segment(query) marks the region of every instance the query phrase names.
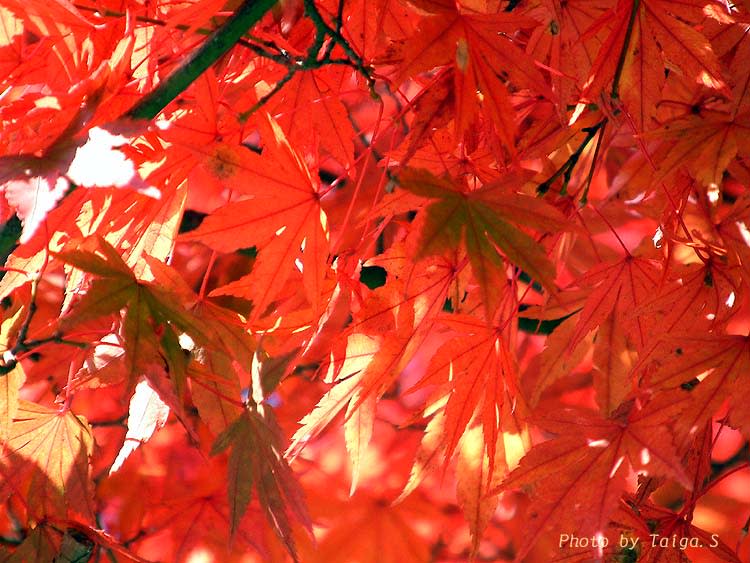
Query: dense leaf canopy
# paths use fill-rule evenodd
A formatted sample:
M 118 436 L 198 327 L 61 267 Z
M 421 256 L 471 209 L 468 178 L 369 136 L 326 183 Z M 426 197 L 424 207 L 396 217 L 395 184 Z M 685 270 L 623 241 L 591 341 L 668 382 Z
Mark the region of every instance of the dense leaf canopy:
M 613 561 L 749 561 L 750 307 L 750 1 L 699 0 L 3 0 L 0 7 L 0 379 L 0 561 L 244 562 Z

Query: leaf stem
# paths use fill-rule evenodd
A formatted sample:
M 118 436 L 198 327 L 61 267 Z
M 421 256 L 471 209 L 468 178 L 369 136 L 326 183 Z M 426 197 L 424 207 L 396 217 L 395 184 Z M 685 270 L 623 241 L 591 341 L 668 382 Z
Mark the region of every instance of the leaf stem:
M 634 0 L 627 29 L 626 30 L 623 46 L 619 57 L 613 80 L 611 93 L 610 95 L 612 99 L 619 100 L 619 84 L 624 67 L 625 60 L 632 36 L 632 32 L 634 27 L 635 18 L 639 9 L 640 0 Z
M 205 299 L 206 292 L 210 275 L 211 273 L 217 257 L 217 251 L 213 250 L 209 259 L 203 278 L 200 288 L 199 293 L 199 297 L 201 300 Z

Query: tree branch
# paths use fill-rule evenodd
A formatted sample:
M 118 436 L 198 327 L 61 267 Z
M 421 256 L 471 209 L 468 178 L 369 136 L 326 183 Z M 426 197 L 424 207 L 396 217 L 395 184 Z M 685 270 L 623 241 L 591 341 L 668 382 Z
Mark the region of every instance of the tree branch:
M 190 55 L 188 59 L 181 65 L 165 80 L 127 112 L 126 116 L 135 119 L 153 119 L 174 99 L 223 55 L 230 50 L 251 27 L 257 23 L 274 4 L 276 0 L 246 0 L 240 7 L 223 25 L 210 35 L 206 41 Z

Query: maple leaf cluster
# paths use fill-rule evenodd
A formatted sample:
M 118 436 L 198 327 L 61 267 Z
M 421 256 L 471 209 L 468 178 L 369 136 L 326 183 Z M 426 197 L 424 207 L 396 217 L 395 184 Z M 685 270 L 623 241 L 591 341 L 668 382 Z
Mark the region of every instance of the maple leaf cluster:
M 270 0 L 4 0 L 0 8 L 0 250 L 4 264 L 0 281 L 0 561 L 319 561 L 324 562 L 531 561 L 748 561 L 750 408 L 746 399 L 750 364 L 750 2 L 714 0 L 290 0 L 276 4 Z

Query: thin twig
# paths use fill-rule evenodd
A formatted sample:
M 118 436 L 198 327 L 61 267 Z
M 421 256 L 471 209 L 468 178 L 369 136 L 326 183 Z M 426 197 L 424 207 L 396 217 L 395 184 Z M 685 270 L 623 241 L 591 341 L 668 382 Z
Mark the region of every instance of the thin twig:
M 315 25 L 318 32 L 328 36 L 337 44 L 341 47 L 352 62 L 354 66 L 366 80 L 372 97 L 377 100 L 379 96 L 374 90 L 375 82 L 369 67 L 365 65 L 361 57 L 354 50 L 349 43 L 340 32 L 340 28 L 335 29 L 325 22 L 322 16 L 315 5 L 313 0 L 304 0 L 305 12 Z
M 115 419 L 107 420 L 95 421 L 89 421 L 89 425 L 93 428 L 101 427 L 124 426 L 125 422 L 128 418 L 128 414 L 125 414 Z
M 579 201 L 580 201 L 581 206 L 585 206 L 588 199 L 588 194 L 596 167 L 607 123 L 606 119 L 601 127 L 588 173 L 585 181 L 584 182 L 584 187 L 583 192 Z
M 585 138 L 569 158 L 563 164 L 559 169 L 537 187 L 537 194 L 542 195 L 548 191 L 554 181 L 563 176 L 563 185 L 561 190 L 561 194 L 565 193 L 573 171 L 585 149 L 598 132 L 603 129 L 607 122 L 606 117 L 591 127 L 584 128 L 581 130 L 587 134 Z
M 252 107 L 238 115 L 239 122 L 244 122 L 252 115 L 268 103 L 283 87 L 295 74 L 297 69 L 293 67 L 288 70 L 287 74 L 278 81 L 276 83 L 272 89 L 258 100 Z

